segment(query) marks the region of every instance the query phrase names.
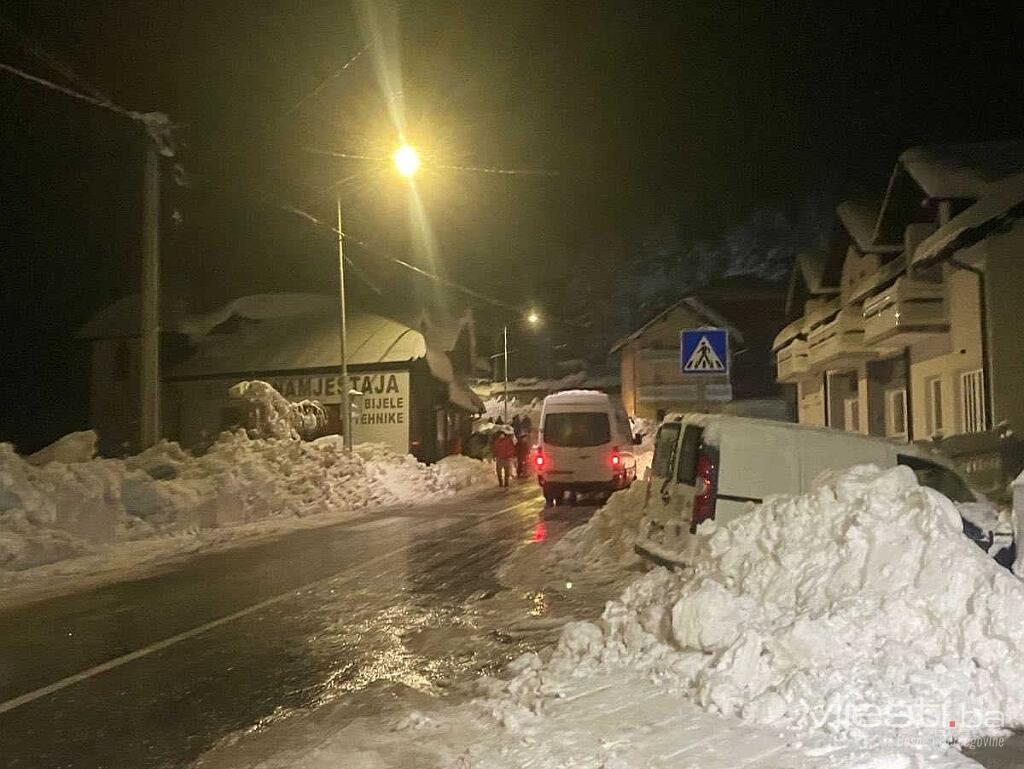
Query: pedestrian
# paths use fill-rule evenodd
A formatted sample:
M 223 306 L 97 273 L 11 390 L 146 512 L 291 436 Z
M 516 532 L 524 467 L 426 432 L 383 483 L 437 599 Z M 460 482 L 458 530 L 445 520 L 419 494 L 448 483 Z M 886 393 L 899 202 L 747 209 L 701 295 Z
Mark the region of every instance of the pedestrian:
M 503 429 L 499 428 L 496 432 L 492 445 L 492 449 L 495 460 L 496 475 L 500 487 L 508 488 L 509 480 L 513 462 L 516 456 L 516 439 L 509 428 Z
M 520 416 L 517 414 L 512 418 L 510 423 L 517 440 L 521 434 L 521 427 L 520 429 L 521 420 Z
M 516 462 L 517 478 L 525 478 L 529 472 L 529 461 L 531 450 L 531 445 L 528 434 L 521 434 L 517 436 L 516 451 Z

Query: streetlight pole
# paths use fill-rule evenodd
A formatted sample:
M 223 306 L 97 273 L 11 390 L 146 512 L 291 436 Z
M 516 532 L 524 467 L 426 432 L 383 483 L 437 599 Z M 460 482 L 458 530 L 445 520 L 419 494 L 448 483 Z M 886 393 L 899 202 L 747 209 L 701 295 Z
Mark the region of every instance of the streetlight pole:
M 341 196 L 339 189 L 336 197 L 339 292 L 339 341 L 340 353 L 341 401 L 340 405 L 344 448 L 349 452 L 352 448 L 353 443 L 352 416 L 350 398 L 351 387 L 348 374 L 347 337 L 347 324 L 344 270 L 344 242 Z M 415 149 L 408 145 L 403 145 L 395 151 L 392 158 L 399 173 L 403 176 L 411 179 L 418 169 L 420 164 L 419 157 Z
M 509 364 L 508 333 L 508 323 L 503 324 L 503 351 L 502 355 L 504 363 L 504 390 L 503 419 L 507 424 L 508 420 L 509 384 Z M 537 310 L 531 310 L 526 317 L 527 322 L 532 326 L 536 327 L 540 323 L 541 318 Z
M 340 338 L 341 415 L 343 434 L 343 445 L 346 450 L 351 450 L 353 444 L 352 429 L 352 418 L 349 393 L 350 387 L 348 372 L 347 345 L 347 327 L 344 272 L 344 257 L 341 198 L 339 193 L 337 197 L 337 234 L 339 277 Z
M 157 444 L 161 436 L 160 417 L 160 265 L 159 242 L 160 180 L 159 157 L 153 141 L 147 137 L 145 154 L 143 180 L 143 218 L 141 299 L 140 402 L 140 451 Z
M 503 406 L 504 422 L 508 422 L 509 379 L 508 374 L 508 324 L 503 325 L 503 354 L 504 364 L 503 368 L 504 378 L 504 397 Z

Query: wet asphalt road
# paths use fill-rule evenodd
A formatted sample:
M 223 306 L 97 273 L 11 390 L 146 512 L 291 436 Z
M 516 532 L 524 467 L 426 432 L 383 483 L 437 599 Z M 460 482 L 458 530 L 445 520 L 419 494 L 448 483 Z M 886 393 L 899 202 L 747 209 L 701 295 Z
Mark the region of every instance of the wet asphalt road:
M 491 489 L 415 510 L 382 510 L 342 524 L 291 533 L 273 541 L 203 556 L 144 578 L 0 611 L 0 767 L 26 769 L 117 767 L 132 769 L 185 766 L 227 735 L 271 723 L 295 711 L 329 703 L 385 680 L 427 692 L 442 689 L 457 676 L 495 668 L 517 651 L 497 660 L 493 651 L 464 644 L 446 649 L 443 632 L 461 623 L 466 599 L 496 589 L 495 568 L 516 546 L 532 537 L 542 504 L 535 485 L 526 483 L 507 492 Z M 424 651 L 406 641 L 424 630 L 442 633 L 436 649 Z

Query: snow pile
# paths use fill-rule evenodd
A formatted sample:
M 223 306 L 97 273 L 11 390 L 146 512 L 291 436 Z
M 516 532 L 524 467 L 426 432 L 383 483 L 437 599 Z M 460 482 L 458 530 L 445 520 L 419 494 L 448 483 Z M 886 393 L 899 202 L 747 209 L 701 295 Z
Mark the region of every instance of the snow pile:
M 242 430 L 222 434 L 204 455 L 193 458 L 175 443 L 163 442 L 139 455 L 123 459 L 98 459 L 73 463 L 54 461 L 36 466 L 16 454 L 11 444 L 0 444 L 0 576 L 75 556 L 99 552 L 115 543 L 154 537 L 194 534 L 202 530 L 288 516 L 305 516 L 325 512 L 335 513 L 388 504 L 410 504 L 433 500 L 489 477 L 486 465 L 460 456 L 428 466 L 379 444 L 364 444 L 347 454 L 340 436 L 328 436 L 309 443 L 291 439 L 252 439 Z
M 637 480 L 627 489 L 614 493 L 606 504 L 596 512 L 587 523 L 570 530 L 552 547 L 545 560 L 547 570 L 568 576 L 618 576 L 645 563 L 634 551 L 635 535 L 638 530 L 648 490 L 647 484 L 644 480 L 653 458 L 653 450 L 645 443 L 637 448 Z
M 1024 586 L 963 536 L 957 508 L 935 491 L 920 487 L 909 468 L 879 469 L 865 465 L 828 479 L 804 496 L 773 498 L 726 526 L 703 526 L 704 546 L 693 568 L 680 575 L 660 569 L 638 578 L 617 601 L 608 604 L 600 622 L 568 625 L 547 663 L 532 654 L 518 660 L 513 679 L 495 686 L 487 706 L 502 722 L 513 723 L 543 710 L 545 700 L 557 695 L 566 680 L 626 666 L 651 676 L 711 711 L 769 725 L 828 735 L 844 744 L 875 748 L 880 745 L 944 745 L 1024 723 Z
M 97 433 L 92 430 L 69 433 L 25 459 L 30 463 L 36 465 L 41 465 L 54 461 L 66 463 L 74 463 L 90 461 L 96 455 L 98 439 Z
M 268 383 L 260 380 L 240 381 L 229 389 L 230 396 L 245 403 L 249 409 L 248 429 L 250 436 L 256 438 L 287 438 L 314 437 L 327 426 L 326 412 L 319 402 L 306 399 L 297 403 L 290 402 Z
M 570 530 L 552 547 L 545 560 L 545 567 L 566 575 L 591 575 L 612 573 L 636 567 L 643 562 L 633 549 L 636 533 L 643 510 L 643 502 L 646 492 L 646 483 L 636 482 L 628 489 L 616 492 L 603 507 L 596 512 L 586 524 Z

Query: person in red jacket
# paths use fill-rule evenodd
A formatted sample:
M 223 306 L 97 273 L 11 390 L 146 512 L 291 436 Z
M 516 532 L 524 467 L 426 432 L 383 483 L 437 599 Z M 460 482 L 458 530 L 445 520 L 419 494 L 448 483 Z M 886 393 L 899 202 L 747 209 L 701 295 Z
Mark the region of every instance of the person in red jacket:
M 500 487 L 508 487 L 512 468 L 516 455 L 516 439 L 510 430 L 499 427 L 493 440 L 492 449 L 495 460 L 497 478 Z

